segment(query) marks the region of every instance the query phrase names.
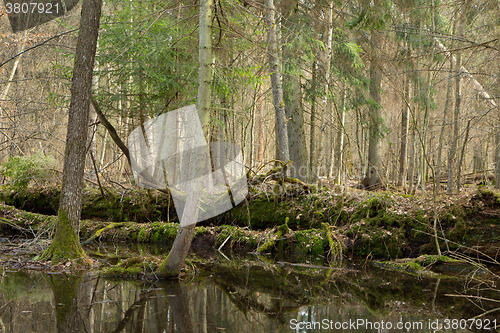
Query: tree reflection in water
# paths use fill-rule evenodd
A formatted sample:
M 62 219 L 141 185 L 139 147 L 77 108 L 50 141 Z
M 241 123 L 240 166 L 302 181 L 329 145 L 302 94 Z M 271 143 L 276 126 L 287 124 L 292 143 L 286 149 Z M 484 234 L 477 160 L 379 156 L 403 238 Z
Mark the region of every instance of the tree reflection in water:
M 80 277 L 61 274 L 43 274 L 23 272 L 4 272 L 0 279 L 0 332 L 18 333 L 31 332 L 125 332 L 129 333 L 150 332 L 157 333 L 191 332 L 195 333 L 228 332 L 290 332 L 290 321 L 294 319 L 298 321 L 322 320 L 345 321 L 362 318 L 374 321 L 422 320 L 426 321 L 430 318 L 469 318 L 483 311 L 464 298 L 453 298 L 445 295 L 463 289 L 464 280 L 447 278 L 415 277 L 396 272 L 386 271 L 374 268 L 364 270 L 301 267 L 260 262 L 238 262 L 234 259 L 225 265 L 205 264 L 202 272 L 190 281 L 181 282 L 177 281 L 152 282 L 112 280 L 93 275 Z M 483 288 L 487 282 L 477 282 L 478 289 L 474 291 L 474 282 L 467 281 L 470 291 L 481 296 L 498 299 L 498 289 Z M 483 302 L 482 306 L 486 312 L 498 304 Z M 346 332 L 362 332 L 359 330 L 346 330 Z
M 57 332 L 60 333 L 70 333 L 79 331 L 78 314 L 78 306 L 77 302 L 78 296 L 78 291 L 82 278 L 75 276 L 70 276 L 63 274 L 52 274 L 44 276 L 53 292 L 54 297 L 55 313 Z

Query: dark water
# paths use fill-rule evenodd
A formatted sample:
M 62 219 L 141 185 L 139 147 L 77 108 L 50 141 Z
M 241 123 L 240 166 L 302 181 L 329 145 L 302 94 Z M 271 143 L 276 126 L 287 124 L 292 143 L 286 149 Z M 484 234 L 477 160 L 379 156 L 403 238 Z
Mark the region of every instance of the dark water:
M 278 263 L 267 258 L 247 257 L 239 258 L 234 256 L 228 259 L 217 257 L 204 264 L 196 264 L 198 274 L 182 282 L 160 282 L 105 279 L 94 274 L 78 277 L 61 274 L 44 274 L 29 272 L 0 270 L 0 332 L 194 332 L 462 332 L 470 331 L 459 327 L 472 327 L 475 332 L 496 332 L 500 326 L 499 293 L 496 281 L 485 276 L 476 281 L 471 271 L 456 278 L 446 276 L 432 277 L 413 276 L 395 271 L 388 271 L 372 266 L 338 264 L 332 269 L 318 268 L 318 262 L 311 262 L 308 267 Z M 463 321 L 486 312 L 493 311 L 475 321 Z M 498 302 L 488 301 L 484 298 L 492 298 Z

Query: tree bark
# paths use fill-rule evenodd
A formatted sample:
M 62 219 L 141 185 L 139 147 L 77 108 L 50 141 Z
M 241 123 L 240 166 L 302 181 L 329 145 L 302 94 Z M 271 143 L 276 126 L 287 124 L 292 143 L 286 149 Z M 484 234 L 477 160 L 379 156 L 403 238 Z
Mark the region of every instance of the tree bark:
M 302 99 L 301 80 L 300 76 L 286 75 L 286 81 L 284 93 L 285 97 L 285 112 L 287 120 L 287 129 L 290 159 L 292 163 L 289 168 L 290 176 L 304 181 L 308 180 L 307 160 L 306 137 L 305 139 L 304 123 Z
M 56 262 L 72 258 L 87 257 L 81 246 L 79 240 L 79 235 L 86 148 L 92 83 L 92 78 L 102 4 L 102 0 L 84 0 L 82 7 L 82 11 L 76 51 L 71 91 L 71 100 L 69 111 L 65 157 L 60 204 L 58 212 L 58 219 L 54 230 L 52 243 L 42 256 L 42 260 L 51 260 Z
M 370 96 L 372 100 L 372 104 L 369 109 L 369 135 L 368 158 L 368 168 L 366 176 L 362 183 L 365 189 L 372 190 L 382 185 L 382 162 L 380 150 L 381 126 L 382 119 L 379 111 L 381 103 L 380 88 L 381 90 L 381 75 L 378 67 L 377 54 L 379 46 L 377 31 L 371 35 L 372 45 L 372 56 L 370 64 Z
M 403 104 L 401 116 L 401 143 L 399 161 L 399 170 L 397 186 L 405 186 L 406 167 L 407 153 L 408 130 L 409 116 L 409 108 L 410 86 L 410 78 L 409 76 L 405 78 L 404 87 L 404 91 Z
M 494 158 L 495 164 L 495 189 L 500 189 L 500 129 L 498 125 L 497 124 L 495 139 L 495 154 Z
M 500 119 L 500 110 L 498 110 L 497 113 L 497 122 L 495 128 L 494 126 L 495 134 L 495 145 L 494 158 L 495 166 L 494 170 L 495 176 L 495 187 L 496 189 L 500 189 L 500 125 L 499 127 Z M 497 92 L 500 92 L 500 66 L 499 64 L 497 75 Z M 499 6 L 500 8 L 500 3 Z
M 450 150 L 448 156 L 448 173 L 447 194 L 452 194 L 454 186 L 453 177 L 453 162 L 455 158 L 459 136 L 459 121 L 461 105 L 461 56 L 459 51 L 458 53 L 456 63 L 455 93 L 455 104 L 453 124 L 453 138 L 451 144 Z
M 342 170 L 344 151 L 343 153 L 344 145 L 344 129 L 345 125 L 346 101 L 346 88 L 344 83 L 340 92 L 341 96 L 341 109 L 338 115 L 339 120 L 338 123 L 337 131 L 336 146 L 335 150 L 336 154 L 335 158 L 336 178 L 336 183 L 341 185 L 342 181 Z
M 283 93 L 279 65 L 279 58 L 277 46 L 277 25 L 275 19 L 275 11 L 276 11 L 273 0 L 265 0 L 266 16 L 268 27 L 268 42 L 269 64 L 271 75 L 271 82 L 273 97 L 273 103 L 275 110 L 275 120 L 278 154 L 279 159 L 284 162 L 288 162 L 290 158 L 289 151 L 288 137 L 286 119 L 284 109 Z
M 443 145 L 445 129 L 447 128 L 446 124 L 448 113 L 449 108 L 451 103 L 450 99 L 451 99 L 452 82 L 453 66 L 453 62 L 450 58 L 450 66 L 448 82 L 445 103 L 443 113 L 443 117 L 441 130 L 439 140 L 437 159 L 436 172 L 435 178 L 436 186 L 439 190 L 440 184 L 441 173 L 442 155 Z
M 318 154 L 317 152 L 318 146 L 316 129 L 317 127 L 317 117 L 318 117 L 315 98 L 313 93 L 313 98 L 311 102 L 310 120 L 310 124 L 309 157 L 309 182 L 313 183 L 317 180 L 318 176 L 317 163 L 318 165 Z M 312 65 L 312 85 L 315 86 L 317 78 L 317 63 L 315 60 Z

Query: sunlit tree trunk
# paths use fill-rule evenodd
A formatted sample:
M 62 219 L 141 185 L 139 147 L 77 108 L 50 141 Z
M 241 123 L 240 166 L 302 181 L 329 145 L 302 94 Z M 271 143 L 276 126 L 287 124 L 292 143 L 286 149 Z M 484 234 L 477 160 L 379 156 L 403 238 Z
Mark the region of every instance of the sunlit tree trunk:
M 80 222 L 86 147 L 88 127 L 94 60 L 96 50 L 101 12 L 102 0 L 84 0 L 82 7 L 82 13 L 76 51 L 71 90 L 71 100 L 69 112 L 61 195 L 57 222 L 54 228 L 52 243 L 42 256 L 42 260 L 62 261 L 71 258 L 86 257 L 79 241 Z

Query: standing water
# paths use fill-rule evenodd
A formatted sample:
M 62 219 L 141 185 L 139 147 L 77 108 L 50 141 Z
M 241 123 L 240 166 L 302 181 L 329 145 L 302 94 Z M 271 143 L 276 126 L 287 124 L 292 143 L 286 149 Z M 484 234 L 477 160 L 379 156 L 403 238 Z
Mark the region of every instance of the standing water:
M 317 264 L 297 264 L 266 260 L 258 257 L 234 258 L 196 263 L 197 273 L 183 281 L 143 281 L 107 279 L 93 273 L 78 277 L 64 274 L 46 274 L 24 271 L 0 270 L 0 332 L 18 333 L 35 332 L 208 332 L 422 332 L 498 332 L 500 325 L 498 303 L 500 296 L 494 280 L 473 278 L 474 271 L 463 274 L 452 272 L 448 275 L 420 276 L 368 266 L 351 264 L 328 268 Z

